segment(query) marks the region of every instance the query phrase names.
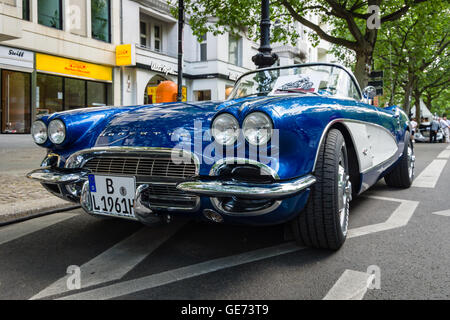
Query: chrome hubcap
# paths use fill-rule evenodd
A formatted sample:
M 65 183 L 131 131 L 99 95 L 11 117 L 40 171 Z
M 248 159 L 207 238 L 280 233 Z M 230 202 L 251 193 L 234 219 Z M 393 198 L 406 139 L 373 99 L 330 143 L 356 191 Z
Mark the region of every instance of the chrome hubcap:
M 352 190 L 352 186 L 347 173 L 344 167 L 339 163 L 338 176 L 338 196 L 339 216 L 341 229 L 344 235 L 348 234 L 347 233 L 348 227 L 349 207 L 349 203 L 351 200 Z
M 412 179 L 414 175 L 415 161 L 415 157 L 413 149 L 410 147 L 412 146 L 408 146 L 407 152 L 408 164 L 408 174 L 410 179 Z

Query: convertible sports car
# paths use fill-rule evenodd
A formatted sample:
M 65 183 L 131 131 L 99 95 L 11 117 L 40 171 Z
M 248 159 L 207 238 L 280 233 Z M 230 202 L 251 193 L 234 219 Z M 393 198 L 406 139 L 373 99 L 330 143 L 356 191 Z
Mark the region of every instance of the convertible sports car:
M 339 65 L 320 63 L 261 69 L 247 73 L 239 78 L 229 98 L 224 102 L 182 102 L 126 107 L 106 107 L 66 111 L 42 117 L 33 124 L 32 135 L 37 144 L 49 150 L 40 168 L 28 174 L 29 178 L 39 180 L 48 191 L 69 201 L 80 202 L 85 211 L 93 216 L 126 218 L 148 224 L 158 221 L 166 222 L 177 215 L 190 216 L 215 222 L 260 225 L 288 223 L 298 244 L 321 248 L 338 249 L 344 242 L 348 231 L 349 203 L 353 197 L 363 192 L 383 177 L 389 186 L 407 188 L 413 181 L 415 156 L 410 137 L 410 126 L 406 114 L 396 106 L 383 109 L 364 103 L 361 91 L 352 73 Z M 373 86 L 363 90 L 366 98 L 373 94 Z

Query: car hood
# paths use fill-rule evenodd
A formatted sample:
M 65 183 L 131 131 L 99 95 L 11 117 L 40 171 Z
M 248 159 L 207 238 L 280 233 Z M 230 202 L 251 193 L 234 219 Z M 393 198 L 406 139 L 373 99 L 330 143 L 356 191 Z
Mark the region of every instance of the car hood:
M 174 103 L 156 104 L 145 106 L 116 115 L 106 126 L 97 139 L 95 146 L 98 147 L 110 146 L 159 147 L 173 147 L 178 141 L 179 136 L 187 133 L 192 134 L 197 130 L 204 130 L 209 128 L 209 124 L 216 111 L 221 102 L 200 102 L 196 103 Z
M 210 127 L 211 122 L 215 115 L 224 112 L 232 113 L 241 124 L 247 113 L 258 110 L 263 110 L 270 115 L 275 122 L 292 106 L 307 108 L 320 103 L 323 98 L 315 96 L 288 96 L 254 97 L 248 97 L 220 102 L 170 103 L 148 105 L 115 115 L 104 128 L 95 143 L 95 147 L 115 146 L 156 147 L 174 148 L 182 139 L 194 141 L 194 134 L 209 140 L 204 134 Z

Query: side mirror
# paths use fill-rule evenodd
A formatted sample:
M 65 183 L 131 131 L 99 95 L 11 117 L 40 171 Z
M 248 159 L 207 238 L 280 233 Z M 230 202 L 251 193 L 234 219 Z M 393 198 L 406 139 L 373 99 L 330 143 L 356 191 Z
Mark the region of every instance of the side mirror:
M 373 86 L 367 86 L 363 91 L 363 97 L 366 99 L 373 99 L 376 95 L 376 88 Z

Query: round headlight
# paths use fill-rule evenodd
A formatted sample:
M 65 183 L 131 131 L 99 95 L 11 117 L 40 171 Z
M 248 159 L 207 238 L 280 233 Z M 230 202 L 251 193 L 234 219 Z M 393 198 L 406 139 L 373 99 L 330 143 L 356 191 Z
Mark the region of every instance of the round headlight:
M 212 135 L 217 142 L 223 145 L 232 145 L 237 140 L 239 133 L 239 124 L 236 118 L 230 114 L 225 113 L 216 117 L 212 125 Z
M 250 144 L 255 145 L 261 145 L 265 144 L 271 139 L 272 133 L 273 128 L 271 119 L 264 113 L 260 112 L 253 112 L 248 115 L 245 119 L 243 123 L 243 133 L 246 139 Z
M 66 129 L 64 123 L 60 120 L 56 119 L 51 121 L 48 126 L 48 133 L 50 141 L 55 144 L 60 144 L 64 142 L 66 135 Z
M 47 127 L 44 122 L 43 122 L 39 120 L 37 121 L 36 121 L 32 124 L 31 133 L 35 143 L 40 144 L 44 144 L 47 140 L 48 136 L 47 131 Z

